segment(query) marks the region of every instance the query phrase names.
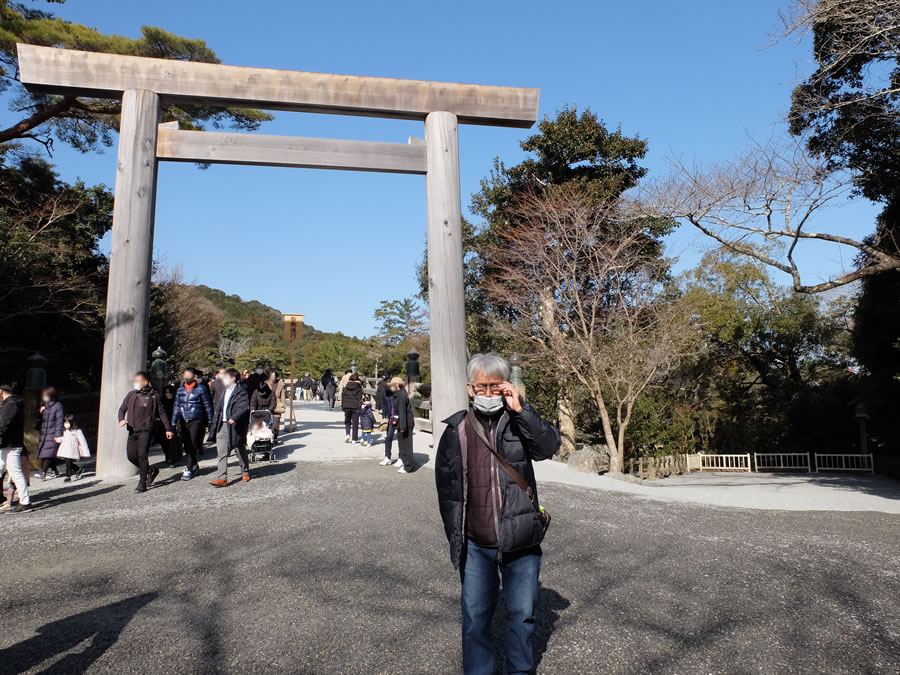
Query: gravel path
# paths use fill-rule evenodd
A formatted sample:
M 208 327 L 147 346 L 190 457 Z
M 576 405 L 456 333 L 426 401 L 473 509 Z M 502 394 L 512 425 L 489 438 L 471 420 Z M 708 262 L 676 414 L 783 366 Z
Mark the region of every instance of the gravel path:
M 436 507 L 432 471 L 424 469 L 406 477 L 376 464 L 381 448 L 336 445 L 330 462 L 304 460 L 320 451 L 301 428 L 282 462 L 257 466 L 253 481 L 217 490 L 206 484 L 214 464 L 207 453 L 204 479 L 183 483 L 168 469 L 149 493 L 135 496 L 131 485 L 88 480 L 66 485 L 57 480 L 40 485 L 32 514 L 0 516 L 3 628 L 0 634 L 0 672 L 229 673 L 450 673 L 459 671 L 458 581 L 448 559 Z M 900 672 L 900 585 L 899 516 L 884 513 L 802 512 L 717 508 L 546 482 L 541 499 L 555 516 L 545 549 L 536 643 L 540 673 L 605 672 Z

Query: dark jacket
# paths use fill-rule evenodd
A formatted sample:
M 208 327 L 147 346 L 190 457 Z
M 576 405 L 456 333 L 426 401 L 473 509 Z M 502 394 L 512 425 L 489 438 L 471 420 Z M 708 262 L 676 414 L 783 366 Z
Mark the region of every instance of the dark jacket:
M 347 409 L 356 409 L 360 408 L 364 395 L 364 391 L 361 381 L 349 380 L 344 387 L 341 396 L 341 407 Z
M 468 488 L 466 471 L 467 441 L 464 420 L 467 411 L 460 411 L 444 421 L 448 426 L 441 437 L 435 459 L 435 474 L 440 514 L 449 544 L 451 561 L 458 568 L 465 564 L 465 537 L 466 527 L 464 521 Z M 522 400 L 523 408 L 519 413 L 504 411 L 495 431 L 495 442 L 497 450 L 524 478 L 537 495 L 532 462 L 551 458 L 560 446 L 560 435 L 556 428 L 543 420 L 534 408 Z M 529 548 L 541 542 L 545 529 L 527 494 L 497 464 L 501 505 L 497 533 L 500 553 Z
M 152 386 L 148 386 L 140 390 L 131 390 L 125 397 L 118 412 L 118 421 L 127 420 L 129 431 L 153 431 L 156 420 L 160 421 L 167 432 L 172 431 L 172 427 L 160 400 L 158 393 Z
M 209 440 L 213 441 L 222 424 L 227 424 L 229 419 L 233 419 L 236 424 L 230 425 L 230 442 L 232 448 L 243 447 L 246 441 L 246 436 L 249 424 L 250 412 L 249 398 L 246 390 L 242 383 L 237 383 L 229 400 L 227 409 L 223 410 L 227 391 L 223 388 L 222 395 L 218 398 L 212 422 L 210 426 Z
M 277 400 L 275 394 L 267 384 L 264 383 L 251 393 L 249 406 L 251 411 L 262 410 L 267 410 L 274 413 Z
M 64 426 L 64 407 L 60 401 L 52 401 L 45 405 L 41 417 L 41 424 L 39 442 L 37 454 L 37 459 L 56 459 L 59 445 L 55 439 L 63 436 Z
M 0 404 L 0 448 L 13 448 L 24 447 L 24 404 L 22 398 L 16 395 L 11 395 Z
M 396 427 L 397 431 L 402 433 L 410 431 L 415 427 L 412 407 L 407 392 L 403 389 L 399 389 L 393 396 L 394 415 L 398 417 Z
M 373 409 L 370 407 L 364 407 L 360 410 L 359 419 L 359 428 L 367 431 L 375 429 L 375 415 Z
M 187 421 L 202 420 L 208 424 L 213 418 L 213 406 L 209 391 L 201 383 L 195 383 L 189 392 L 185 384 L 181 384 L 176 393 L 171 423 L 175 427 L 181 418 Z
M 243 383 L 249 397 L 259 387 L 260 383 L 264 382 L 267 378 L 265 374 L 254 371 L 247 378 Z
M 216 404 L 219 397 L 224 390 L 224 386 L 221 381 L 217 377 L 212 380 L 209 387 L 209 391 L 211 396 L 212 408 L 215 409 Z
M 384 397 L 387 392 L 387 380 L 383 377 L 377 384 L 376 388 L 375 397 L 375 408 L 379 410 L 383 410 L 383 403 Z
M 336 390 L 337 386 L 336 380 L 334 375 L 330 373 L 326 373 L 322 378 L 321 382 L 324 390 L 332 392 Z
M 389 419 L 392 413 L 392 405 L 396 394 L 385 388 L 383 395 L 380 408 L 382 416 L 386 419 Z

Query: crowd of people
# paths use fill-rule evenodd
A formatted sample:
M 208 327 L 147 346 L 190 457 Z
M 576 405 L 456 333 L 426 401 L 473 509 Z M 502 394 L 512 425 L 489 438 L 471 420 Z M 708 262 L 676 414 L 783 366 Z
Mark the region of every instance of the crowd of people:
M 453 565 L 459 570 L 461 587 L 463 667 L 465 673 L 492 673 L 495 666 L 491 623 L 501 586 L 506 607 L 506 672 L 531 672 L 533 668 L 533 636 L 543 541 L 550 519 L 539 503 L 532 462 L 550 458 L 560 447 L 559 431 L 541 418 L 510 382 L 510 363 L 496 354 L 477 354 L 467 364 L 468 392 L 473 405 L 448 417 L 434 457 L 437 497 Z M 196 368 L 186 368 L 179 386 L 165 386 L 161 396 L 152 385 L 148 372 L 135 373 L 132 388 L 119 409 L 120 424 L 128 429 L 127 457 L 139 470 L 138 493 L 150 489 L 160 470 L 149 463 L 149 447 L 154 434 L 161 440 L 167 465 L 173 466 L 185 455 L 184 480 L 190 480 L 198 473 L 205 433 L 217 449 L 218 473 L 211 485 L 225 488 L 229 455 L 236 451 L 242 482 L 251 480 L 247 449 L 260 436 L 277 443 L 279 422 L 289 389 L 276 372 L 240 372 L 224 367 L 208 382 Z M 329 369 L 318 382 L 306 374 L 290 392 L 308 402 L 320 398 L 330 410 L 339 399 L 344 414 L 345 442 L 371 446 L 375 427 L 384 430 L 384 466 L 397 465 L 401 474 L 415 470 L 412 449 L 413 413 L 402 378 L 385 376 L 379 381 L 373 401 L 368 401 L 361 376 L 349 371 L 339 380 Z M 87 441 L 71 415 L 66 415 L 53 387 L 43 390 L 37 456 L 41 469 L 33 476 L 47 481 L 59 476 L 58 465 L 65 461 L 65 481 L 78 480 L 84 471 L 77 461 L 91 456 Z M 24 448 L 24 403 L 10 385 L 0 385 L 0 473 L 9 474 L 10 484 L 0 510 L 18 513 L 31 509 L 29 464 Z M 397 440 L 398 460 L 392 460 L 393 440 Z M 252 419 L 255 410 L 265 413 L 265 419 Z

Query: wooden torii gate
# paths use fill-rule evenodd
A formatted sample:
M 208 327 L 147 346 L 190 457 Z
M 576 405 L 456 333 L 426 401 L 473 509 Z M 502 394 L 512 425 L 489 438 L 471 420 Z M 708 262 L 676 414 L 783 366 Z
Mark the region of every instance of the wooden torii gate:
M 117 409 L 130 387 L 130 375 L 145 368 L 158 160 L 221 163 L 421 174 L 426 176 L 432 379 L 432 411 L 435 435 L 441 432 L 440 420 L 467 405 L 464 370 L 466 353 L 457 124 L 461 123 L 528 128 L 537 120 L 539 89 L 351 76 L 241 67 L 107 54 L 18 44 L 20 80 L 31 92 L 122 99 L 101 390 L 97 467 L 98 476 L 128 476 L 134 472 L 124 453 L 125 432 L 117 425 Z M 161 102 L 424 120 L 426 141 L 404 144 L 181 130 L 161 124 Z

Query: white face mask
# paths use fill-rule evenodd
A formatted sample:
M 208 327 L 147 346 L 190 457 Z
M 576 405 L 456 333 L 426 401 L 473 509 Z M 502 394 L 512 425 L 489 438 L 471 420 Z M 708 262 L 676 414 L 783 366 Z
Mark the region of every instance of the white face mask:
M 133 384 L 133 389 L 136 391 L 138 391 L 142 389 L 143 388 L 142 384 L 136 381 Z
M 475 395 L 474 398 L 473 404 L 476 410 L 489 415 L 493 414 L 502 409 L 504 405 L 504 398 L 502 395 L 492 396 L 485 396 Z
M 45 404 L 49 404 L 51 400 L 49 396 L 44 396 L 43 399 L 42 399 Z
M 228 377 L 226 377 L 222 379 L 223 383 L 226 387 L 230 387 L 234 385 L 236 381 Z
M 64 429 L 70 429 L 71 424 L 67 422 L 65 423 L 64 424 Z

